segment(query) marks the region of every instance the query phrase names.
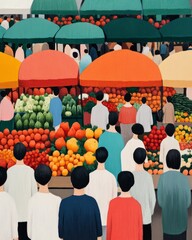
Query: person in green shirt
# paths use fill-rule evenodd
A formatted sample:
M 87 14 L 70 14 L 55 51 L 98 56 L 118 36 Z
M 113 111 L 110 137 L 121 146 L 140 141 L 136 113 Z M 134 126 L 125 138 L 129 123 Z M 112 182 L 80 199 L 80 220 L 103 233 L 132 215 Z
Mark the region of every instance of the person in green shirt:
M 169 171 L 163 174 L 159 179 L 157 195 L 159 205 L 162 209 L 162 214 L 163 236 L 163 240 L 186 240 L 186 236 L 188 221 L 188 209 L 191 203 L 191 193 L 189 183 L 187 177 L 182 174 L 179 171 L 181 163 L 181 156 L 178 150 L 173 149 L 168 152 L 166 159 L 167 164 Z

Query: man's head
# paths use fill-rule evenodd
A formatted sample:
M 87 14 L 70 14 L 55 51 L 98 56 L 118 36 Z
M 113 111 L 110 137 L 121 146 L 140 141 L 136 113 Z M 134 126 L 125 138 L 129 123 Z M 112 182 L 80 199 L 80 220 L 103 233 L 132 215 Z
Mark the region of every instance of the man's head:
M 160 53 L 160 51 L 159 50 L 155 50 L 155 55 L 159 55 Z
M 7 172 L 5 168 L 1 167 L 0 168 L 0 187 L 4 185 L 7 179 Z
M 24 144 L 19 142 L 20 143 L 17 143 L 14 147 L 14 151 L 13 149 L 14 157 L 17 158 L 15 159 L 19 161 L 23 160 L 26 154 L 26 148 Z
M 142 99 L 142 103 L 145 104 L 147 100 L 146 97 L 143 97 Z
M 88 54 L 88 49 L 85 49 L 84 52 L 86 54 Z
M 7 16 L 4 16 L 4 20 L 7 20 Z
M 77 52 L 73 52 L 73 54 L 72 52 L 73 58 L 78 58 L 78 53 Z
M 15 16 L 11 15 L 11 19 L 15 18 L 13 17 Z
M 96 97 L 97 101 L 102 101 L 104 97 L 104 93 L 101 91 L 99 91 L 96 93 Z
M 175 149 L 170 150 L 167 154 L 166 159 L 167 167 L 172 169 L 179 170 L 181 165 L 181 156 L 179 151 Z
M 53 87 L 52 90 L 54 95 L 57 96 L 59 95 L 59 88 L 57 87 Z
M 110 112 L 109 115 L 109 125 L 114 126 L 117 124 L 118 120 L 118 114 L 115 112 Z
M 71 180 L 72 184 L 75 189 L 82 189 L 86 187 L 88 185 L 89 181 L 89 174 L 87 170 L 82 166 L 78 166 L 80 167 L 76 167 L 72 172 L 71 175 Z
M 165 129 L 166 134 L 171 137 L 173 136 L 175 132 L 175 128 L 174 124 L 167 124 L 166 128 Z
M 20 44 L 17 46 L 21 47 L 24 45 Z
M 31 48 L 31 44 L 27 44 L 27 47 L 28 49 Z
M 124 192 L 128 192 L 134 184 L 135 180 L 134 182 L 134 177 L 132 173 L 127 171 L 123 171 L 119 173 L 118 176 L 118 182 L 120 187 L 123 193 Z
M 124 97 L 124 99 L 126 102 L 130 102 L 131 100 L 131 94 L 130 93 L 126 93 Z
M 137 123 L 138 124 L 134 124 L 132 127 L 132 130 L 133 134 L 138 135 L 142 135 L 144 133 L 144 129 L 142 125 Z
M 100 163 L 105 163 L 108 157 L 108 152 L 106 148 L 105 147 L 101 147 L 97 149 L 95 154 L 96 158 L 96 160 Z
M 133 156 L 133 158 L 136 163 L 140 165 L 141 164 L 143 164 L 146 158 L 146 150 L 143 148 L 138 148 L 134 151 Z
M 172 99 L 171 96 L 168 96 L 167 98 L 167 102 L 171 102 Z
M 46 166 L 48 165 L 41 164 L 36 168 L 35 173 L 35 179 L 37 183 L 43 186 L 44 186 L 48 184 L 50 180 L 52 175 L 52 171 L 51 171 L 50 167 Z

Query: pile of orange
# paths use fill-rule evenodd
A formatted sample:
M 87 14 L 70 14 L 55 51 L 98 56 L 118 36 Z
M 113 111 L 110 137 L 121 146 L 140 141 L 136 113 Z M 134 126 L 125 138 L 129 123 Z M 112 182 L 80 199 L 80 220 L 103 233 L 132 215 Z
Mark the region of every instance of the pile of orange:
M 154 162 L 150 160 L 148 162 L 144 163 L 144 167 L 146 171 L 150 174 L 156 175 L 160 175 L 163 174 L 163 164 L 157 161 Z
M 115 104 L 115 106 L 119 106 L 117 105 L 121 103 L 124 104 L 125 104 L 124 96 L 123 96 L 119 94 L 118 95 L 114 93 L 115 94 L 111 93 L 109 95 L 109 102 L 111 102 Z

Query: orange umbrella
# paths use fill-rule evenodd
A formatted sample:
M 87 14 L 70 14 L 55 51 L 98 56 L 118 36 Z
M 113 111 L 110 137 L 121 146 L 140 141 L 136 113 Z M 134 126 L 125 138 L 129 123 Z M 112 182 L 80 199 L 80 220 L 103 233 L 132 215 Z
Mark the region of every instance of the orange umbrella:
M 78 84 L 78 66 L 76 62 L 70 57 L 62 52 L 50 50 L 39 52 L 28 57 L 22 62 L 19 73 L 19 85 L 22 87 L 43 87 L 64 86 L 74 86 Z
M 139 53 L 128 50 L 117 50 L 119 51 L 114 51 L 106 54 L 97 59 L 92 63 L 84 70 L 80 76 L 80 84 L 83 86 L 108 87 L 139 87 L 158 86 L 162 86 L 162 79 L 160 71 L 158 67 L 154 62 L 144 55 Z

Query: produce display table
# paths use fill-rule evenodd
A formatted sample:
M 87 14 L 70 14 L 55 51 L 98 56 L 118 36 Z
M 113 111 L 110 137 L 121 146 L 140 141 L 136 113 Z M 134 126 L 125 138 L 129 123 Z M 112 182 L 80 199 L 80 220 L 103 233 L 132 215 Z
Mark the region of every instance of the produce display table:
M 49 188 L 52 189 L 71 189 L 73 188 L 70 180 L 70 177 L 52 177 L 51 182 L 50 180 Z M 159 179 L 160 175 L 152 175 L 155 189 L 157 189 Z M 190 176 L 188 176 L 190 187 L 192 191 L 192 177 Z

